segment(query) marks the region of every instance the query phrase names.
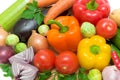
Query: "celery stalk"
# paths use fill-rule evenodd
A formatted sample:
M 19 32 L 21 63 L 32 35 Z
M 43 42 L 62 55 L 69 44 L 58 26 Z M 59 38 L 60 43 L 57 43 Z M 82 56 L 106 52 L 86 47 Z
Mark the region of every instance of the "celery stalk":
M 0 16 L 0 26 L 2 26 L 6 31 L 10 32 L 12 29 L 14 25 L 20 18 L 23 11 L 25 10 L 26 6 L 26 4 L 30 1 L 28 0 L 16 0 L 16 2 L 14 3 L 3 12 Z

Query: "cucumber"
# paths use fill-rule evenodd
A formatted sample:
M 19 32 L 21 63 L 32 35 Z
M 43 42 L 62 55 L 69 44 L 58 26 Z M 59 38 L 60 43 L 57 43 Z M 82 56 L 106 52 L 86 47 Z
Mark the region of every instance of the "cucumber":
M 116 35 L 111 39 L 110 39 L 113 44 L 117 47 L 118 47 L 119 50 L 120 48 L 120 28 L 118 28 Z
M 120 57 L 120 49 L 119 49 L 113 44 L 111 44 L 112 51 L 116 51 L 119 57 Z
M 14 3 L 9 7 L 2 13 L 0 15 L 0 26 L 4 27 L 2 28 L 9 32 L 12 30 L 13 26 L 20 18 L 23 11 L 25 10 L 26 6 L 26 4 L 30 1 L 28 0 L 16 0 L 16 2 Z

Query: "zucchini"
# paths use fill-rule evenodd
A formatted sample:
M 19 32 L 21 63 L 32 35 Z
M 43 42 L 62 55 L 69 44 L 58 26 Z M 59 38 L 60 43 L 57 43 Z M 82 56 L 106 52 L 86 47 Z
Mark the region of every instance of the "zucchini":
M 13 26 L 20 18 L 23 11 L 25 10 L 26 6 L 26 4 L 30 1 L 28 0 L 16 0 L 16 2 L 14 3 L 9 7 L 1 14 L 0 15 L 0 26 L 2 26 L 6 31 L 10 32 L 12 30 Z
M 120 57 L 120 49 L 119 49 L 113 44 L 111 44 L 112 51 L 116 51 L 119 57 Z
M 110 39 L 113 44 L 117 47 L 118 47 L 119 50 L 120 48 L 120 28 L 118 28 L 116 35 L 112 38 Z

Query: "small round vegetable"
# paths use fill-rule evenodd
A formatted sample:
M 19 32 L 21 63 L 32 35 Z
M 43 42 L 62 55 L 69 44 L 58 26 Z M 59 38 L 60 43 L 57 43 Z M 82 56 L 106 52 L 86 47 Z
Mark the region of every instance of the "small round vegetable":
M 36 53 L 33 60 L 34 64 L 38 69 L 39 67 L 39 71 L 42 72 L 47 70 L 51 70 L 54 66 L 55 60 L 55 56 L 54 52 L 49 49 L 42 49 L 44 50 L 40 50 L 37 52 Z
M 88 74 L 88 76 L 89 80 L 102 80 L 102 76 L 101 72 L 97 69 L 91 69 Z
M 45 24 L 42 25 L 38 27 L 38 31 L 41 35 L 46 36 L 47 36 L 47 33 L 49 29 L 49 26 Z
M 18 53 L 23 51 L 27 49 L 27 45 L 25 44 L 26 43 L 20 42 L 16 44 L 15 49 L 16 53 Z
M 6 38 L 6 40 L 5 40 L 7 45 L 14 46 L 19 42 L 19 37 L 17 35 L 13 34 L 9 34 Z
M 117 24 L 115 23 L 116 22 L 109 18 L 103 18 L 105 19 L 101 19 L 96 25 L 96 31 L 98 35 L 102 36 L 106 39 L 110 39 L 110 38 L 114 37 L 117 31 Z
M 55 66 L 58 71 L 63 74 L 71 74 L 76 72 L 79 66 L 78 59 L 76 55 L 74 55 L 76 54 L 70 51 L 65 51 L 61 53 L 56 57 L 55 64 Z
M 32 30 L 32 34 L 28 40 L 28 41 L 27 43 L 28 47 L 32 46 L 35 52 L 36 52 L 42 49 L 47 49 L 48 47 L 48 42 L 46 37 L 39 34 L 34 30 Z
M 86 37 L 90 37 L 96 34 L 96 29 L 94 25 L 88 22 L 83 22 L 80 29 L 83 36 Z
M 12 47 L 8 46 L 0 46 L 0 63 L 8 63 L 9 62 L 8 59 L 15 54 L 15 53 Z

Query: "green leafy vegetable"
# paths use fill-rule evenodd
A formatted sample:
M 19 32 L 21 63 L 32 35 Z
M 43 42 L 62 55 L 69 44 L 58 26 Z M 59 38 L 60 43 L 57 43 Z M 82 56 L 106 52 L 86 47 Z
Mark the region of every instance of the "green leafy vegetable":
M 84 68 L 80 68 L 78 74 L 78 79 L 81 80 L 89 80 L 88 75 L 87 77 L 86 69 Z
M 44 18 L 44 15 L 42 14 L 42 10 L 37 7 L 37 1 L 33 0 L 33 3 L 28 3 L 27 6 L 28 6 L 26 10 L 24 10 L 22 14 L 22 18 L 27 19 L 35 19 L 38 25 L 40 25 L 42 22 Z
M 11 77 L 13 80 L 14 77 L 12 71 L 11 65 L 7 64 L 0 64 L 0 68 L 1 68 L 3 72 L 5 72 L 4 76 L 7 77 Z
M 39 80 L 46 80 L 47 79 L 52 75 L 51 71 L 46 71 L 42 73 L 39 73 Z

